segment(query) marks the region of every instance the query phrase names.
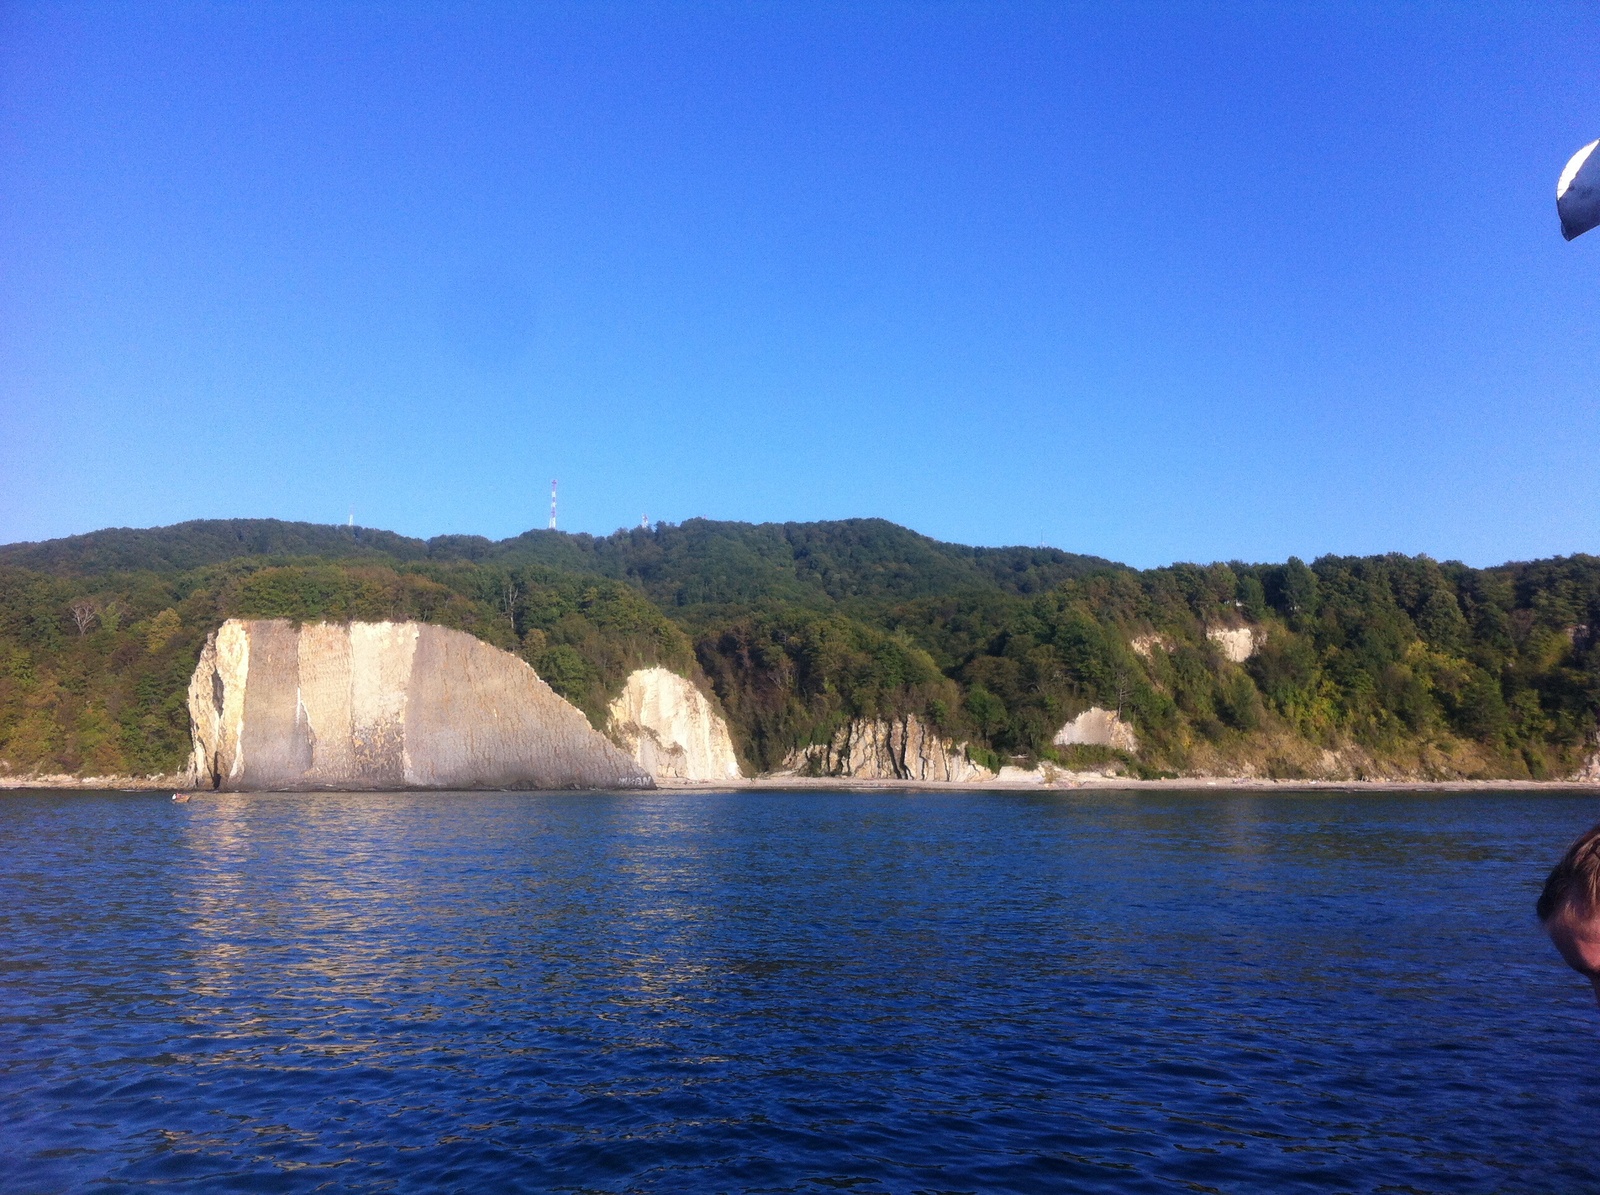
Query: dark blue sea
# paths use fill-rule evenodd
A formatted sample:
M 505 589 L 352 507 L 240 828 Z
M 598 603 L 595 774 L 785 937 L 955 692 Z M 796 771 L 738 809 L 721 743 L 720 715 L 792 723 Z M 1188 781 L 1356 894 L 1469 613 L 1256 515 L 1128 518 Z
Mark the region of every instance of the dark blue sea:
M 1531 915 L 1541 877 L 1571 837 L 1600 817 L 1600 797 L 1572 795 L 1274 795 L 1207 793 L 344 794 L 198 797 L 69 793 L 0 795 L 0 1189 L 7 1191 L 1041 1192 L 1572 1191 L 1600 1189 L 1600 1017 L 1587 984 L 1560 966 Z

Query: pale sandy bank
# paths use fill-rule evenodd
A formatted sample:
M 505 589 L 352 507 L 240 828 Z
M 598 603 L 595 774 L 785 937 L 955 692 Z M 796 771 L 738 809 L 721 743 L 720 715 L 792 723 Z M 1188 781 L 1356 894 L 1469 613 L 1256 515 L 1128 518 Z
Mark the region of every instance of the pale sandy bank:
M 998 780 L 963 782 L 780 776 L 710 782 L 657 780 L 659 791 L 716 793 L 804 791 L 850 791 L 952 792 L 993 791 L 1063 793 L 1097 791 L 1149 791 L 1364 792 L 1498 792 L 1509 791 L 1586 793 L 1600 795 L 1600 781 L 1461 780 L 1433 782 L 1373 780 L 1281 780 L 1200 776 L 1149 781 L 1118 777 L 1093 777 L 1047 783 Z M 210 791 L 190 789 L 188 778 L 181 774 L 146 776 L 82 776 L 56 775 L 0 777 L 0 790 L 190 791 L 201 797 Z

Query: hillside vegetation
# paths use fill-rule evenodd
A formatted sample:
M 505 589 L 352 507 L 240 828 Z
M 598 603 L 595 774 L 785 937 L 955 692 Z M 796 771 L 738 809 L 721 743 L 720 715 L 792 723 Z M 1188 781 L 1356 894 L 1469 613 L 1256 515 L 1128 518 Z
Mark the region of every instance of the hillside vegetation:
M 1600 689 L 1600 558 L 1578 556 L 1481 569 L 1398 555 L 1265 564 L 1180 565 L 1145 571 L 1051 549 L 982 549 L 941 543 L 881 520 L 756 525 L 698 520 L 598 537 L 537 530 L 502 542 L 464 535 L 417 540 L 377 530 L 236 519 L 107 532 L 0 548 L 0 771 L 145 774 L 180 768 L 188 747 L 186 686 L 204 637 L 228 616 L 321 620 L 413 618 L 458 628 L 521 655 L 597 724 L 630 670 L 657 662 L 695 679 L 721 702 L 748 770 L 765 770 L 853 718 L 922 715 L 986 762 L 1114 763 L 1138 774 L 1553 778 L 1573 773 L 1593 748 Z M 1137 756 L 1050 745 L 1061 723 L 1092 704 L 1119 711 L 1140 735 Z M 1258 649 L 1241 664 L 1229 661 L 1212 634 L 1246 627 Z

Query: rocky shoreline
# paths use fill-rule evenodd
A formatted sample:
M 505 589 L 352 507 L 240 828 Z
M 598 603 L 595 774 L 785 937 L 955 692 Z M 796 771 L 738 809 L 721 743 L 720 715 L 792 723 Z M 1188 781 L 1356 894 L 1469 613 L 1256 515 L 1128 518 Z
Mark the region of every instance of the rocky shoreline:
M 828 777 L 765 776 L 736 782 L 704 783 L 658 782 L 658 789 L 675 791 L 690 790 L 709 792 L 766 791 L 953 791 L 1064 792 L 1077 791 L 1195 791 L 1199 790 L 1279 792 L 1482 792 L 1517 791 L 1592 793 L 1600 796 L 1600 781 L 1462 780 L 1436 781 L 1392 780 L 1305 780 L 1202 776 L 1145 780 L 1128 777 L 1081 774 L 1052 783 L 993 779 L 971 782 L 954 782 Z
M 123 775 L 85 776 L 58 774 L 19 776 L 0 776 L 0 790 L 61 790 L 124 791 L 187 790 L 192 788 L 192 778 L 184 773 L 142 776 Z

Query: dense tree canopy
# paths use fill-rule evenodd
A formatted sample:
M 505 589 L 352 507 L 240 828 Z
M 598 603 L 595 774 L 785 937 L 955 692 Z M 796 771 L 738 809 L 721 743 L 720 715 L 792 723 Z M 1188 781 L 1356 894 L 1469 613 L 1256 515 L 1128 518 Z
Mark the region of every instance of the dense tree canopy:
M 1076 757 L 1051 743 L 1061 723 L 1092 704 L 1118 711 L 1140 734 L 1137 770 L 1242 770 L 1271 775 L 1388 774 L 1547 777 L 1570 773 L 1592 747 L 1600 695 L 1600 559 L 1578 556 L 1481 569 L 1397 555 L 1270 564 L 1184 564 L 1144 571 L 1048 549 L 979 549 L 940 543 L 880 520 L 758 526 L 697 520 L 597 537 L 538 531 L 500 542 L 462 535 L 424 541 L 368 530 L 237 519 L 0 547 L 0 768 L 14 772 L 155 772 L 179 766 L 187 750 L 186 684 L 205 636 L 229 616 L 324 620 L 413 618 L 458 628 L 522 656 L 596 723 L 632 668 L 657 662 L 694 679 L 721 702 L 749 768 L 768 768 L 851 719 L 921 714 L 989 763 Z M 1240 664 L 1229 659 L 1216 633 L 1249 628 L 1256 650 Z

